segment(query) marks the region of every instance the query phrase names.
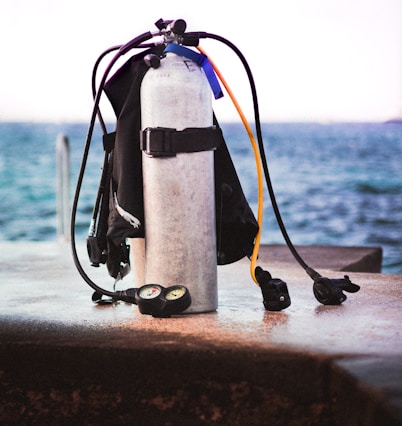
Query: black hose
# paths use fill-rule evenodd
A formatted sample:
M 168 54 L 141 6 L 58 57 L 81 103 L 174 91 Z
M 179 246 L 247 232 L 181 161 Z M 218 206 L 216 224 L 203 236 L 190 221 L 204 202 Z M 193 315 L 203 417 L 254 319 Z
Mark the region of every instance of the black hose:
M 73 201 L 71 216 L 71 224 L 70 231 L 72 252 L 75 265 L 78 271 L 86 283 L 97 292 L 106 296 L 114 297 L 123 292 L 113 292 L 100 288 L 97 284 L 92 281 L 83 268 L 80 262 L 76 248 L 75 231 L 75 227 L 77 208 L 84 175 L 88 157 L 91 142 L 96 118 L 99 112 L 99 102 L 108 76 L 111 70 L 119 58 L 133 48 L 139 47 L 145 41 L 153 37 L 153 33 L 147 32 L 140 35 L 124 45 L 118 48 L 119 49 L 108 65 L 99 84 L 99 88 L 94 97 L 94 104 L 88 129 L 84 149 L 81 165 L 77 181 L 76 189 Z M 110 51 L 115 50 L 113 47 Z M 104 55 L 101 55 L 101 60 Z
M 232 49 L 240 59 L 244 67 L 248 77 L 251 89 L 254 109 L 255 124 L 258 144 L 266 182 L 272 205 L 279 227 L 289 249 L 295 258 L 311 278 L 315 279 L 320 276 L 316 271 L 307 265 L 294 246 L 288 234 L 280 213 L 269 172 L 262 135 L 258 101 L 256 88 L 253 76 L 250 68 L 244 56 L 238 48 L 233 43 L 218 35 L 204 32 L 202 33 L 197 33 L 200 38 L 209 38 L 214 39 L 223 43 Z

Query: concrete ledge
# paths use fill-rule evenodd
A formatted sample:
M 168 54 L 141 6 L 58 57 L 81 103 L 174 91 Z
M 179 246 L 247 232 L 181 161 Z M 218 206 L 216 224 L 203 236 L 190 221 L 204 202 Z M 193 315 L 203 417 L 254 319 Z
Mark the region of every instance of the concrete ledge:
M 2 379 L 5 390 L 1 408 L 3 424 L 46 424 L 52 420 L 56 424 L 133 424 L 137 425 L 156 424 L 192 425 L 205 424 L 244 424 L 261 425 L 266 421 L 270 424 L 328 424 L 332 416 L 330 399 L 331 391 L 325 387 L 330 367 L 308 355 L 273 351 L 268 355 L 262 350 L 251 351 L 240 348 L 208 348 L 186 349 L 175 347 L 142 347 L 129 349 L 104 347 L 100 350 L 94 347 L 78 348 L 73 346 L 62 348 L 57 346 L 45 347 L 33 344 L 29 348 L 29 362 L 27 362 L 27 347 L 14 345 L 8 349 L 8 359 L 2 359 L 2 368 L 8 371 Z
M 316 246 L 296 246 L 297 251 L 307 263 L 315 268 L 330 269 L 328 270 L 351 272 L 367 272 L 380 273 L 382 269 L 382 247 L 352 247 L 320 246 Z M 286 246 L 282 245 L 266 245 L 261 247 L 260 254 L 260 258 L 263 263 L 269 265 L 273 263 L 279 263 L 291 265 L 296 265 L 296 261 Z
M 340 306 L 322 306 L 313 298 L 311 280 L 292 260 L 284 261 L 285 251 L 280 247 L 262 247 L 259 264 L 287 281 L 293 304 L 283 312 L 264 311 L 260 289 L 250 279 L 247 260 L 219 268 L 219 309 L 215 313 L 186 315 L 163 319 L 140 315 L 135 306 L 122 303 L 112 306 L 94 306 L 90 300 L 92 292 L 75 270 L 68 246 L 50 243 L 1 243 L 0 248 L 0 285 L 3 291 L 0 315 L 0 393 L 2 397 L 0 423 L 6 425 L 47 424 L 226 425 L 395 425 L 402 425 L 402 341 L 400 332 L 402 299 L 402 276 L 363 272 L 349 273 L 352 281 L 362 286 L 360 292 L 348 295 L 347 301 Z M 366 256 L 378 258 L 378 248 L 356 248 L 346 257 L 349 263 L 339 260 L 346 248 L 321 248 L 313 253 L 311 265 L 324 275 L 338 277 L 342 275 L 324 267 L 320 260 L 328 259 L 342 269 Z M 111 284 L 104 269 L 88 268 L 97 281 Z

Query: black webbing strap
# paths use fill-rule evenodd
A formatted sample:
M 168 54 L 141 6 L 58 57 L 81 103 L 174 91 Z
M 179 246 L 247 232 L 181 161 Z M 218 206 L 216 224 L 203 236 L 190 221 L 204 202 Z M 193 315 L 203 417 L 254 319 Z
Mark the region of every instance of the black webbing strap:
M 109 154 L 114 148 L 115 140 L 116 136 L 116 132 L 111 132 L 113 133 L 107 133 L 103 135 L 103 143 L 104 151 Z
M 157 157 L 162 156 L 174 156 L 178 153 L 186 153 L 213 150 L 217 148 L 220 144 L 222 139 L 222 132 L 220 128 L 215 126 L 203 128 L 187 128 L 181 131 L 171 128 L 158 127 L 150 128 L 150 127 L 140 131 L 140 149 L 148 155 Z

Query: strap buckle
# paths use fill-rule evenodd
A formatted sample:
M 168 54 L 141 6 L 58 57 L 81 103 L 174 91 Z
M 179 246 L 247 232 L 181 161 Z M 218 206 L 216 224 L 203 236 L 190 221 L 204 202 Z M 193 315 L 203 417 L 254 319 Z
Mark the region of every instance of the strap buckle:
M 171 128 L 157 127 L 153 128 L 149 127 L 141 131 L 140 132 L 140 149 L 146 153 L 144 154 L 154 157 L 169 157 L 177 155 L 172 149 L 172 133 L 176 132 L 176 129 Z

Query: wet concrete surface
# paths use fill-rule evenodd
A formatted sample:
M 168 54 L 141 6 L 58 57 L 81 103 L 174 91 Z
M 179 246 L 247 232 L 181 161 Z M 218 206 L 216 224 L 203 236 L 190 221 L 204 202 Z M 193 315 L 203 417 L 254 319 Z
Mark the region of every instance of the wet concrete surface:
M 51 424 L 96 424 L 208 424 L 365 425 L 402 425 L 402 276 L 376 273 L 381 262 L 381 250 L 377 248 L 301 247 L 300 252 L 308 263 L 325 276 L 338 279 L 345 274 L 362 287 L 358 293 L 347 294 L 348 298 L 341 306 L 322 306 L 313 296 L 311 280 L 281 246 L 263 246 L 258 264 L 288 283 L 292 305 L 281 313 L 264 310 L 260 289 L 251 280 L 248 260 L 218 268 L 219 309 L 213 313 L 181 315 L 167 319 L 141 315 L 136 306 L 121 302 L 110 306 L 96 306 L 91 301 L 92 291 L 82 279 L 73 264 L 69 246 L 63 243 L 36 243 L 0 243 L 0 285 L 3 290 L 0 315 L 0 368 L 2 403 L 0 418 L 1 424 Z M 112 283 L 105 269 L 89 267 L 86 256 L 82 253 L 82 262 L 89 274 L 99 285 L 110 288 Z M 131 287 L 130 277 L 122 281 L 123 288 Z

